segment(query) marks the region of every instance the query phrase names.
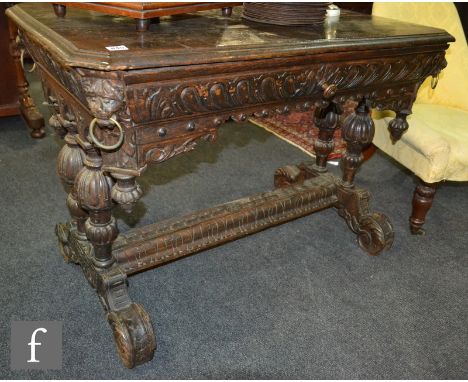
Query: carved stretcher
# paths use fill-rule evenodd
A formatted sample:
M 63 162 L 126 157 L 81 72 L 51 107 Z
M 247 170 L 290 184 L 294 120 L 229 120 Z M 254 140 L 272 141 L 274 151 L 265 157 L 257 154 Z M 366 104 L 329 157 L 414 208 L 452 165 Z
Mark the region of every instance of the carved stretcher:
M 214 11 L 156 25 L 157 33 L 137 34 L 130 21 L 100 15 L 98 21 L 86 11 L 70 9 L 66 23 L 54 16 L 48 5 L 22 4 L 8 10 L 8 15 L 17 26 L 20 39 L 38 65 L 46 96 L 53 112 L 50 122 L 64 138 L 65 144 L 58 156 L 57 171 L 68 191 L 67 204 L 72 220 L 55 228 L 64 260 L 80 264 L 91 286 L 95 288 L 106 311 L 121 359 L 128 368 L 152 359 L 156 343 L 150 318 L 141 305 L 132 302 L 127 290 L 127 276 L 326 208 L 335 208 L 357 235 L 359 245 L 369 254 L 376 255 L 392 245 L 393 228 L 386 217 L 369 209 L 369 192 L 354 185 L 354 177 L 362 161 L 362 150 L 372 142 L 374 125 L 369 113 L 371 107 L 396 111 L 396 116 L 390 125 L 392 137 L 397 140 L 408 127 L 407 119 L 420 84 L 429 76 L 436 76 L 446 65 L 445 52 L 452 37 L 442 30 L 359 15 L 343 15 L 330 39 L 324 39 L 325 31 L 306 28 L 289 28 L 243 22 L 237 11 L 227 20 Z M 250 116 L 262 117 L 295 109 L 307 110 L 316 106 L 314 117 L 320 133 L 315 143 L 316 162 L 282 167 L 275 172 L 273 190 L 204 210 L 119 234 L 111 209 L 118 203 L 129 212 L 142 194 L 136 180 L 150 163 L 159 163 L 195 148 L 198 139 L 214 140 L 219 127 L 227 120 L 244 121 Z M 340 128 L 348 149 L 342 160 L 343 177 L 338 178 L 326 172 L 327 157 L 333 147 L 332 135 L 336 128 Z M 343 103 L 350 99 L 357 101 L 357 108 L 340 126 L 339 119 Z M 105 50 L 111 40 L 127 50 Z

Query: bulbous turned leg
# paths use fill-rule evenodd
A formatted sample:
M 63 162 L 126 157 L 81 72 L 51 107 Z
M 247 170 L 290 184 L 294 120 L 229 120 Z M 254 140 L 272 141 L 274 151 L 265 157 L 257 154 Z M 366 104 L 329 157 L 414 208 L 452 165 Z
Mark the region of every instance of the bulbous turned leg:
M 61 180 L 65 190 L 69 192 L 73 187 L 76 178 L 79 172 L 84 166 L 84 153 L 77 143 L 76 140 L 76 132 L 68 132 L 64 138 L 65 144 L 59 152 L 57 160 L 57 173 Z
M 363 161 L 362 151 L 372 142 L 375 130 L 373 122 L 369 114 L 369 109 L 364 99 L 359 102 L 354 113 L 348 116 L 343 124 L 342 135 L 347 144 L 347 150 L 342 159 L 343 178 L 341 183 L 337 185 L 337 191 L 338 201 L 337 206 L 339 215 L 343 217 L 352 231 L 357 234 L 358 243 L 363 250 L 372 255 L 378 255 L 384 250 L 390 248 L 393 242 L 394 236 L 393 228 L 388 218 L 382 214 L 369 211 L 369 202 L 370 196 L 369 191 L 355 187 L 353 182 L 356 173 Z
M 329 155 L 333 150 L 334 146 L 333 137 L 338 124 L 340 115 L 342 111 L 341 107 L 337 104 L 330 102 L 326 108 L 316 108 L 314 116 L 314 123 L 319 129 L 318 137 L 314 143 L 314 148 L 316 155 L 316 169 L 320 172 L 325 172 L 326 170 L 327 160 Z
M 406 119 L 407 119 L 408 113 L 398 112 L 395 118 L 391 120 L 388 126 L 388 128 L 390 132 L 392 142 L 395 143 L 400 139 L 403 134 L 409 127 L 409 125 Z
M 74 187 L 74 183 L 78 173 L 83 167 L 84 153 L 76 142 L 76 132 L 70 131 L 65 137 L 65 144 L 59 153 L 57 161 L 57 172 L 65 188 L 68 192 L 67 205 L 72 219 L 70 223 L 66 224 L 59 224 L 55 227 L 59 242 L 60 251 L 66 262 L 72 261 L 76 263 L 80 262 L 79 258 L 76 253 L 76 249 L 71 244 L 73 234 L 76 240 L 82 241 L 86 241 L 86 237 L 84 227 L 85 222 L 88 216 L 87 212 L 81 208 L 78 202 L 76 191 Z
M 89 216 L 85 223 L 85 232 L 94 249 L 93 258 L 94 265 L 98 268 L 109 268 L 114 262 L 112 255 L 112 244 L 118 233 L 116 222 L 111 213 L 112 206 L 111 189 L 112 185 L 109 181 L 109 177 L 105 175 L 102 169 L 102 159 L 96 149 L 92 147 L 87 149 L 86 156 L 84 163 L 85 167 L 78 173 L 75 186 L 77 194 L 78 201 L 83 208 L 88 211 Z
M 410 227 L 411 233 L 417 235 L 425 234 L 425 230 L 421 227 L 424 225 L 426 216 L 428 212 L 432 206 L 433 200 L 436 192 L 436 188 L 437 184 L 433 183 L 426 183 L 421 181 L 415 189 L 413 197 L 412 206 L 412 213 L 410 219 Z
M 356 173 L 363 161 L 363 156 L 362 151 L 371 143 L 374 136 L 375 129 L 373 121 L 369 114 L 369 109 L 364 99 L 362 99 L 356 108 L 354 113 L 350 114 L 343 123 L 342 132 L 342 136 L 347 145 L 347 149 L 341 161 L 341 165 L 343 173 L 343 185 L 349 187 L 353 187 L 354 178 Z
M 99 152 L 91 146 L 86 149 L 86 157 L 84 161 L 84 167 L 77 173 L 74 189 L 78 205 L 88 212 L 88 217 L 82 216 L 78 220 L 79 229 L 84 231 L 91 247 L 81 247 L 84 253 L 81 258 L 83 262 L 81 265 L 88 280 L 96 290 L 107 313 L 107 319 L 113 331 L 115 341 L 119 355 L 125 366 L 131 368 L 152 359 L 156 345 L 154 333 L 150 318 L 141 305 L 133 303 L 129 296 L 126 275 L 115 261 L 112 255 L 112 244 L 118 233 L 116 222 L 111 213 L 112 205 L 112 192 L 113 184 L 111 178 L 102 171 L 102 159 Z M 129 189 L 135 187 L 134 180 L 122 175 L 118 181 Z M 74 194 L 72 191 L 69 206 L 71 211 L 75 211 Z

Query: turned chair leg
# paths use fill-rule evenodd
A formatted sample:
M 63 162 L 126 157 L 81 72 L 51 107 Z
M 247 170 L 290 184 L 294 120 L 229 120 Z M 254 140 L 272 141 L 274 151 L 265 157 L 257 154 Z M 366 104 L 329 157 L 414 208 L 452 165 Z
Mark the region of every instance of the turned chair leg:
M 412 213 L 410 219 L 410 229 L 412 234 L 424 234 L 425 232 L 422 227 L 425 222 L 425 217 L 432 205 L 436 190 L 437 183 L 426 183 L 421 180 L 415 189 L 413 197 L 412 206 Z
M 18 30 L 14 23 L 10 20 L 8 21 L 11 53 L 14 60 L 16 79 L 17 87 L 19 95 L 19 99 L 20 111 L 28 126 L 31 130 L 30 134 L 33 138 L 38 139 L 45 137 L 44 124 L 44 119 L 38 110 L 34 102 L 29 93 L 29 85 L 24 73 L 21 63 L 21 52 L 19 43 L 17 42 Z

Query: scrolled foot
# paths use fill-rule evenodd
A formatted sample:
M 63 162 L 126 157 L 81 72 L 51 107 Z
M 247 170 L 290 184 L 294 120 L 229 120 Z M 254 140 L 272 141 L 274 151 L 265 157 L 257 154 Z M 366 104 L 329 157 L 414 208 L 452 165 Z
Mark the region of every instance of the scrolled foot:
M 131 368 L 149 361 L 153 358 L 154 353 L 156 346 L 156 340 L 150 318 L 148 314 L 140 304 L 132 303 L 127 307 L 118 311 L 110 311 L 107 316 L 108 321 L 113 331 L 114 338 L 118 353 L 123 363 L 127 368 Z
M 274 183 L 275 187 L 284 187 L 296 183 L 300 182 L 304 180 L 304 173 L 298 166 L 292 165 L 281 167 L 275 171 L 274 178 Z
M 392 225 L 387 217 L 380 213 L 370 212 L 369 205 L 370 194 L 367 190 L 358 188 L 350 188 L 339 184 L 337 188 L 337 195 L 339 201 L 337 205 L 339 215 L 344 218 L 351 230 L 356 233 L 359 246 L 370 255 L 379 255 L 382 251 L 391 247 L 394 239 L 394 234 Z
M 298 165 L 289 165 L 278 168 L 275 172 L 274 177 L 274 185 L 276 188 L 283 187 L 298 183 L 302 183 L 306 180 L 320 175 L 320 173 L 312 162 L 304 162 Z
M 372 214 L 361 217 L 358 222 L 359 226 L 357 234 L 358 234 L 358 242 L 360 247 L 370 255 L 379 255 L 384 250 L 391 248 L 394 238 L 393 228 L 388 218 L 384 215 L 380 213 L 372 213 Z

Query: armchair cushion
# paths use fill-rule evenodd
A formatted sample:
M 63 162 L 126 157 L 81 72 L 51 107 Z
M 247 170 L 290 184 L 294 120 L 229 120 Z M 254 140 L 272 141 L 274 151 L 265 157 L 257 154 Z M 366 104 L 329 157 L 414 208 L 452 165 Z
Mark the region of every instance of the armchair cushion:
M 374 113 L 373 116 L 376 126 L 374 141 L 375 145 L 414 173 L 426 182 L 431 183 L 443 180 L 462 181 L 468 181 L 468 111 L 439 105 L 418 103 L 413 105 L 413 114 L 408 117 L 409 129 L 395 145 L 389 140 L 388 124 L 392 118 L 389 113 Z

